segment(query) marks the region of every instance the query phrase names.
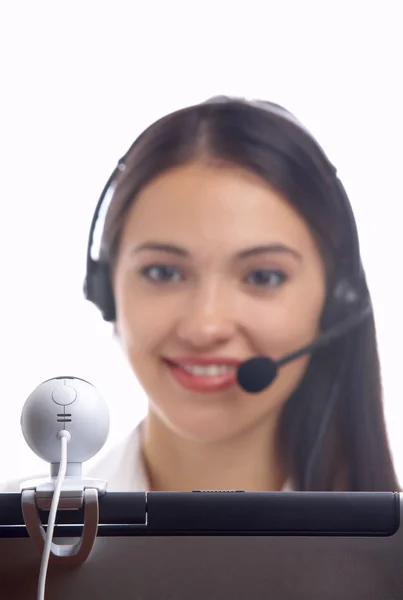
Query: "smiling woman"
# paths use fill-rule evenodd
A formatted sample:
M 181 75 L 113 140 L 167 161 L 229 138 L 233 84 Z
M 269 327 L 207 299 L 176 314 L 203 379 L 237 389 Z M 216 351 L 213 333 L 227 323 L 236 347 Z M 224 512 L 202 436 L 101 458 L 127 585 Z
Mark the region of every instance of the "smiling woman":
M 328 346 L 283 365 L 273 383 L 259 394 L 249 395 L 237 385 L 237 369 L 242 362 L 256 356 L 268 356 L 276 360 L 315 340 L 370 301 L 359 252 L 357 232 L 349 203 L 334 168 L 316 142 L 296 119 L 278 105 L 219 97 L 165 116 L 140 135 L 112 175 L 103 193 L 115 187 L 106 217 L 98 263 L 88 257 L 87 296 L 100 308 L 105 319 L 112 322 L 132 368 L 150 400 L 148 414 L 127 445 L 121 446 L 118 462 L 101 462 L 95 475 L 110 478 L 120 489 L 144 488 L 158 490 L 227 489 L 264 490 L 393 490 L 398 489 L 384 425 L 376 337 L 372 313 L 359 326 Z M 132 461 L 123 474 L 118 463 L 130 453 Z
M 148 416 L 128 439 L 91 473 L 109 481 L 109 489 L 190 490 L 194 489 L 295 490 L 398 490 L 384 424 L 376 336 L 372 313 L 356 328 L 309 355 L 302 355 L 280 368 L 272 384 L 259 394 L 249 395 L 237 383 L 237 369 L 242 362 L 256 356 L 269 356 L 276 360 L 308 344 L 371 303 L 360 258 L 357 232 L 349 203 L 334 168 L 310 134 L 286 111 L 274 104 L 219 98 L 169 114 L 143 132 L 117 166 L 104 191 L 103 198 L 114 188 L 103 231 L 99 260 L 93 260 L 89 251 L 86 296 L 100 308 L 104 318 L 112 323 L 129 362 L 149 399 Z M 102 197 L 92 223 L 91 238 L 102 203 Z

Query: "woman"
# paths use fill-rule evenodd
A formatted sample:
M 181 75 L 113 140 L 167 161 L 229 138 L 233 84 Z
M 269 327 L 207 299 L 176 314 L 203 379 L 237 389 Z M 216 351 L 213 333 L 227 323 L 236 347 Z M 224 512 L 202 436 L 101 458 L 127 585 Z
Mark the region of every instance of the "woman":
M 368 291 L 360 259 L 357 234 L 349 203 L 334 169 L 316 142 L 291 114 L 274 104 L 219 97 L 163 117 L 140 135 L 109 180 L 93 220 L 90 244 L 99 212 L 113 191 L 106 217 L 98 262 L 89 257 L 85 293 L 101 310 L 105 319 L 111 321 L 131 366 L 149 399 L 149 410 L 146 420 L 90 474 L 109 481 L 109 489 L 190 490 L 198 489 L 394 491 L 398 489 L 384 423 L 377 344 Z M 343 326 L 347 319 L 362 314 L 366 316 L 330 343 L 283 365 L 271 384 L 257 394 L 249 394 L 236 383 L 239 364 L 257 355 L 278 359 Z
M 96 469 L 98 477 L 107 471 L 117 485 L 158 490 L 230 489 L 261 490 L 398 490 L 385 430 L 375 329 L 372 313 L 348 333 L 324 347 L 282 366 L 272 384 L 254 396 L 238 387 L 235 374 L 240 363 L 258 354 L 277 359 L 315 340 L 321 332 L 332 330 L 371 303 L 360 259 L 355 221 L 336 172 L 316 142 L 291 114 L 276 105 L 221 97 L 166 115 L 139 136 L 112 176 L 103 194 L 113 193 L 104 224 L 99 262 L 88 261 L 87 296 L 101 308 L 105 319 L 112 322 L 133 370 L 149 398 L 149 414 L 130 439 Z

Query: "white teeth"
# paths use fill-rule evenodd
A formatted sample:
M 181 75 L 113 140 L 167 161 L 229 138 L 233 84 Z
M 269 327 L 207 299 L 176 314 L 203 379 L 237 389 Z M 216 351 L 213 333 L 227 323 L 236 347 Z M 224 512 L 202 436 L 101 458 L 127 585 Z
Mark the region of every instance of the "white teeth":
M 227 374 L 235 372 L 235 367 L 227 365 L 208 365 L 204 366 L 198 365 L 190 365 L 180 364 L 179 366 L 184 370 L 196 376 L 218 376 Z

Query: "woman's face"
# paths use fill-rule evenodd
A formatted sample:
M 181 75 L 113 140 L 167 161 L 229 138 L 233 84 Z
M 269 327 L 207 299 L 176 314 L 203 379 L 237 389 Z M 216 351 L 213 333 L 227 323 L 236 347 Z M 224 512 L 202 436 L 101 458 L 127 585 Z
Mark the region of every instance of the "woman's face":
M 142 190 L 129 212 L 123 233 L 114 276 L 118 334 L 134 372 L 148 395 L 151 410 L 172 430 L 188 439 L 204 441 L 220 441 L 272 422 L 305 373 L 309 358 L 303 357 L 282 368 L 271 386 L 259 394 L 248 395 L 236 383 L 236 365 L 256 355 L 264 355 L 276 359 L 312 341 L 317 334 L 325 297 L 324 265 L 312 235 L 305 222 L 287 201 L 257 176 L 236 168 L 217 167 L 196 163 L 174 169 L 158 177 Z

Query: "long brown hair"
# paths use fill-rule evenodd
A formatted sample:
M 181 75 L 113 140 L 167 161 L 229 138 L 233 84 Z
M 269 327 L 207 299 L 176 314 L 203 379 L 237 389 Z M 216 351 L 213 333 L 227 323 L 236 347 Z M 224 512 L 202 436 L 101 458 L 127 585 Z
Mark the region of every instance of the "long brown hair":
M 121 234 L 127 213 L 140 190 L 155 177 L 168 169 L 202 158 L 239 166 L 260 176 L 277 189 L 301 214 L 317 238 L 327 269 L 328 295 L 332 294 L 339 278 L 345 275 L 356 279 L 357 290 L 370 301 L 364 272 L 350 266 L 355 262 L 361 265 L 354 219 L 342 204 L 339 188 L 335 184 L 336 172 L 319 146 L 305 130 L 274 105 L 268 110 L 266 104 L 221 97 L 167 115 L 149 127 L 136 141 L 123 160 L 125 167 L 117 176 L 113 198 L 107 212 L 101 246 L 100 260 L 111 266 L 117 258 Z M 397 491 L 398 485 L 389 448 L 383 412 L 379 362 L 374 320 L 371 315 L 361 326 L 327 348 L 314 352 L 305 376 L 295 393 L 287 400 L 278 427 L 278 447 L 294 488 L 300 490 Z M 335 311 L 329 317 L 336 323 L 339 317 Z

